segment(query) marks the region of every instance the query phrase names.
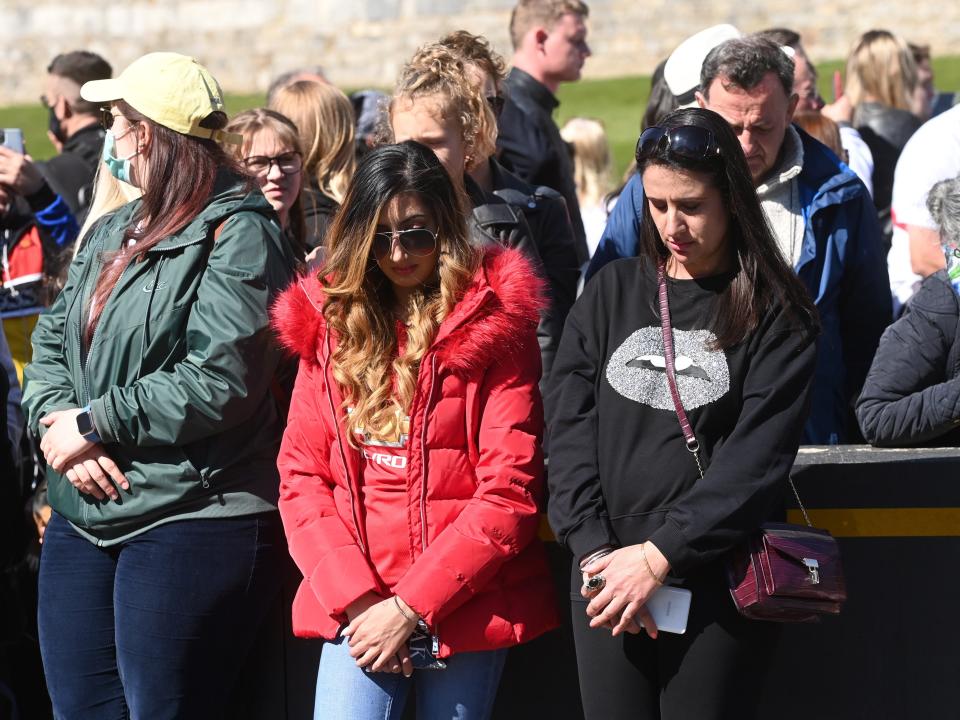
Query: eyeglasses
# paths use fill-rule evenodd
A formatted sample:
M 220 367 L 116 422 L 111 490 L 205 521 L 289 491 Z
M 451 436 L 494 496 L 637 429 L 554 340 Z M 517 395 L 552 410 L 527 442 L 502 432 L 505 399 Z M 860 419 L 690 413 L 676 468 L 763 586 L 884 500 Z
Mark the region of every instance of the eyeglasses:
M 297 151 L 291 151 L 271 157 L 265 156 L 251 156 L 243 159 L 244 166 L 253 174 L 257 176 L 265 176 L 269 174 L 271 168 L 275 163 L 283 175 L 290 175 L 295 174 L 302 169 L 302 156 Z
M 493 96 L 486 96 L 485 100 L 489 105 L 495 117 L 499 119 L 505 104 L 505 98 L 501 95 L 495 95 Z
M 412 228 L 412 229 L 375 233 L 372 246 L 373 255 L 377 260 L 381 260 L 389 256 L 393 248 L 394 238 L 401 247 L 408 255 L 422 257 L 430 255 L 436 248 L 437 234 L 428 228 Z
M 636 160 L 640 164 L 662 150 L 685 159 L 701 161 L 719 158 L 721 153 L 713 133 L 709 130 L 698 126 L 687 125 L 668 129 L 658 126 L 648 127 L 639 137 L 636 148 Z

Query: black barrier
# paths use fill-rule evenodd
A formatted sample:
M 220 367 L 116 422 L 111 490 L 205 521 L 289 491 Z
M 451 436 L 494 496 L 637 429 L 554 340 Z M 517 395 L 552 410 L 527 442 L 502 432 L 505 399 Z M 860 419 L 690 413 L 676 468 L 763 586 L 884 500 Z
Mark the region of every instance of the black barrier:
M 960 585 L 953 571 L 960 566 L 960 449 L 879 450 L 865 446 L 803 447 L 794 466 L 794 481 L 814 525 L 830 530 L 839 540 L 850 597 L 841 616 L 810 625 L 787 625 L 764 688 L 761 718 L 772 720 L 889 720 L 960 717 L 960 628 L 955 621 L 960 601 Z M 545 718 L 560 720 L 582 718 L 569 616 L 564 628 L 510 651 L 494 712 L 496 719 Z M 249 678 L 276 699 L 247 704 L 235 717 L 307 720 L 316 662 L 296 644 L 274 642 L 261 643 Z M 570 555 L 554 542 L 548 545 L 562 609 L 569 608 Z M 787 499 L 791 522 L 804 522 L 791 493 Z M 269 706 L 275 710 L 264 715 L 252 708 Z M 404 716 L 414 718 L 412 706 Z

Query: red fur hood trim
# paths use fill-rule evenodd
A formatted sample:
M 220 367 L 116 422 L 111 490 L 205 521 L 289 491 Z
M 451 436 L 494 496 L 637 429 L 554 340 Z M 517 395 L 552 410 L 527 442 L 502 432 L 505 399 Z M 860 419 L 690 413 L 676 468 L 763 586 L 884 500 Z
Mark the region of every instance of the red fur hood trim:
M 444 365 L 453 370 L 466 373 L 485 367 L 497 356 L 501 356 L 522 344 L 525 335 L 538 324 L 540 311 L 548 305 L 545 283 L 532 264 L 520 251 L 511 249 L 486 250 L 481 266 L 468 286 L 461 300 L 441 325 L 433 348 Z M 273 326 L 283 346 L 303 359 L 319 363 L 322 356 L 326 323 L 322 313 L 324 298 L 322 287 L 316 276 L 301 276 L 278 297 L 271 311 Z

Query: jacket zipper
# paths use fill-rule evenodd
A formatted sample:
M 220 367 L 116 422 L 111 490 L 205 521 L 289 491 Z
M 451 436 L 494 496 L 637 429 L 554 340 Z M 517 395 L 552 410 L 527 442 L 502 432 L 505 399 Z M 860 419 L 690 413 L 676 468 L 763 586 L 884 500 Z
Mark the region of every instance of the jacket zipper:
M 426 439 L 427 419 L 435 388 L 436 362 L 436 354 L 432 354 L 430 364 L 431 368 L 430 375 L 430 384 L 426 403 L 424 407 L 421 431 L 421 452 L 422 472 L 420 506 L 422 553 L 426 550 L 428 544 L 426 518 L 427 476 L 427 469 L 428 457 L 426 449 Z M 435 622 L 431 639 L 431 652 L 437 658 L 440 651 L 439 622 Z
M 324 383 L 337 438 L 337 443 L 341 461 L 343 465 L 350 502 L 351 514 L 355 529 L 358 543 L 362 552 L 366 555 L 367 551 L 363 541 L 356 509 L 356 503 L 353 491 L 353 486 L 346 460 L 346 456 L 343 447 L 339 424 L 333 401 L 328 374 L 328 370 L 330 359 L 329 331 L 325 329 L 326 354 L 323 367 Z
M 427 426 L 427 418 L 432 400 L 435 385 L 436 355 L 432 354 L 431 359 L 430 385 L 426 404 L 424 408 L 421 432 L 421 455 L 423 468 L 422 472 L 420 506 L 420 512 L 422 539 L 422 546 L 421 553 L 425 551 L 428 545 L 426 519 L 427 472 L 426 432 Z

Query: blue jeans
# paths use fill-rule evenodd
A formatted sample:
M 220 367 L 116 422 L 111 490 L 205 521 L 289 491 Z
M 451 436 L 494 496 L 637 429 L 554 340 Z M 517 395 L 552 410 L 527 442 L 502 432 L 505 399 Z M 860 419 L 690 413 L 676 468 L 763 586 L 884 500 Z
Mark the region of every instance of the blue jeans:
M 283 550 L 282 528 L 277 512 L 234 518 L 176 521 L 151 529 L 120 545 L 101 549 L 79 535 L 63 517 L 55 513 L 45 531 L 39 578 L 39 636 L 43 663 L 55 716 L 67 720 L 189 720 L 221 717 L 268 605 L 279 590 L 280 554 Z
M 485 720 L 490 717 L 508 649 L 457 654 L 446 661 L 448 666 L 446 670 L 415 670 L 412 679 L 400 673 L 368 673 L 359 668 L 349 653 L 348 643 L 342 639 L 324 645 L 319 667 L 314 716 L 314 720 L 400 720 L 411 686 L 415 688 L 418 720 Z

